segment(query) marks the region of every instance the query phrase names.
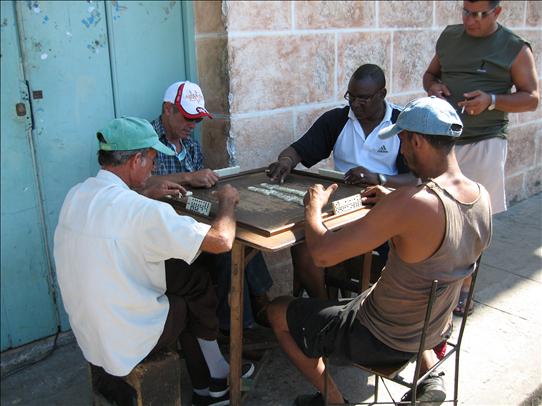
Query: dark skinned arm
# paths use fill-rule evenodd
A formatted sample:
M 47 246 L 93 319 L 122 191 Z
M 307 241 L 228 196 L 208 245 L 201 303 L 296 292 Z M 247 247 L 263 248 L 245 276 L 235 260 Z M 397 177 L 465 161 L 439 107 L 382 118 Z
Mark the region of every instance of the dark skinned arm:
M 269 165 L 266 171 L 267 176 L 273 181 L 276 182 L 283 183 L 285 178 L 291 171 L 302 159 L 297 152 L 293 147 L 289 146 L 280 153 L 277 159 L 277 161 Z

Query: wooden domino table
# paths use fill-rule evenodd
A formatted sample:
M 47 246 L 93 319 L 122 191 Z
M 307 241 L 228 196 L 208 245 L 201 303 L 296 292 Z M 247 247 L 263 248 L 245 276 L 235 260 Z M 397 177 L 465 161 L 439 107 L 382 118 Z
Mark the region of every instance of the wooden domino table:
M 189 215 L 202 222 L 210 223 L 217 210 L 217 202 L 211 192 L 227 182 L 237 188 L 240 194 L 240 201 L 236 209 L 237 223 L 236 236 L 232 251 L 232 269 L 230 299 L 231 316 L 230 347 L 230 404 L 236 406 L 241 403 L 241 388 L 240 384 L 243 331 L 242 324 L 244 277 L 245 265 L 258 250 L 262 251 L 273 252 L 288 248 L 304 240 L 303 220 L 304 216 L 304 208 L 297 203 L 285 201 L 273 196 L 267 196 L 247 190 L 248 186 L 260 187 L 262 183 L 271 183 L 265 172 L 265 167 L 221 178 L 216 186 L 210 189 L 192 189 L 193 197 L 211 202 L 211 210 L 209 215 L 205 216 L 186 210 L 186 199 L 171 198 L 167 200 L 180 214 Z M 326 186 L 337 182 L 339 186 L 331 200 L 341 199 L 360 193 L 360 187 L 345 184 L 335 179 L 308 172 L 294 170 L 286 179 L 282 186 L 293 189 L 304 190 L 314 183 L 320 183 Z M 334 215 L 330 204 L 323 209 L 324 223 L 328 229 L 335 229 L 357 220 L 367 214 L 368 208 L 363 207 L 342 215 Z

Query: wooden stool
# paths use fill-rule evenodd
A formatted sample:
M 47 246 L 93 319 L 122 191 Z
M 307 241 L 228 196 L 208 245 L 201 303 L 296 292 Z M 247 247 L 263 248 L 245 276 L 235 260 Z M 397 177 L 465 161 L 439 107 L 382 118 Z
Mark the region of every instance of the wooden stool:
M 179 355 L 176 351 L 166 350 L 154 354 L 146 358 L 134 368 L 130 374 L 122 379 L 126 382 L 136 391 L 137 395 L 135 406 L 159 405 L 164 406 L 181 406 L 181 390 L 180 386 L 181 372 Z M 92 388 L 93 406 L 109 406 L 112 404 L 102 396 L 93 385 L 92 370 L 89 365 L 89 375 Z

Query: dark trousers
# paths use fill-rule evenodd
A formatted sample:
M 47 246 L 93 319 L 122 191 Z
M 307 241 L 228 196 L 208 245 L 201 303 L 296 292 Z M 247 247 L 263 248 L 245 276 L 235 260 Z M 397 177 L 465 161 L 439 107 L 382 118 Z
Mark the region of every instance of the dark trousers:
M 212 255 L 203 253 L 190 266 L 182 260 L 172 259 L 165 261 L 167 294 L 170 307 L 163 331 L 157 343 L 148 356 L 154 353 L 167 348 L 176 347 L 177 339 L 180 343 L 186 360 L 187 368 L 193 387 L 199 389 L 209 387 L 210 373 L 196 338 L 215 341 L 218 331 L 218 322 L 216 314 L 217 300 L 215 292 L 210 279 L 209 270 L 214 260 Z M 135 391 L 121 378 L 107 373 L 103 368 L 90 364 L 93 377 L 93 386 L 105 397 L 121 406 L 135 404 Z
M 243 291 L 243 324 L 244 328 L 249 328 L 253 325 L 255 316 L 252 312 L 251 301 L 250 295 L 258 296 L 265 294 L 271 287 L 273 282 L 262 254 L 259 251 L 245 267 L 245 287 Z M 212 271 L 211 275 L 216 287 L 216 292 L 218 299 L 218 308 L 217 312 L 219 323 L 219 327 L 224 330 L 230 331 L 230 315 L 229 296 L 231 285 L 231 252 L 214 255 L 214 265 L 210 268 Z

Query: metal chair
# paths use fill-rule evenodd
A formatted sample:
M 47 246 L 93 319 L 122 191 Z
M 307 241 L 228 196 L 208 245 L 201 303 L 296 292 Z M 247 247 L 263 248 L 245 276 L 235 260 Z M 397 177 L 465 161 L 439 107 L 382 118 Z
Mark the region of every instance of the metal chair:
M 327 268 L 324 270 L 326 290 L 329 298 L 338 298 L 338 293 L 341 292 L 341 297 L 346 298 L 351 297 L 352 292 L 359 294 L 368 288 L 373 280 L 377 280 L 381 272 L 385 262 L 376 251 L 372 251 L 345 261 L 332 267 Z
M 375 389 L 373 402 L 363 402 L 354 404 L 389 404 L 402 405 L 409 404 L 413 405 L 421 403 L 417 401 L 417 385 L 431 373 L 439 367 L 454 354 L 455 358 L 454 393 L 453 399 L 443 401 L 452 403 L 457 406 L 458 398 L 458 387 L 460 350 L 464 331 L 469 313 L 467 310 L 463 315 L 459 332 L 456 342 L 447 341 L 448 349 L 446 355 L 424 374 L 420 377 L 420 371 L 422 355 L 425 347 L 425 342 L 427 331 L 431 317 L 432 308 L 436 295 L 438 281 L 434 280 L 432 284 L 427 306 L 423 328 L 418 352 L 407 362 L 393 366 L 377 367 L 369 367 L 354 363 L 352 365 L 365 371 L 375 375 Z M 385 379 L 389 380 L 406 387 L 412 391 L 412 401 L 395 402 L 386 384 Z M 469 309 L 473 297 L 474 289 L 479 267 L 479 260 L 472 275 L 472 279 L 466 304 L 466 309 Z M 393 402 L 378 402 L 379 379 L 383 383 L 392 401 Z M 411 363 L 415 363 L 415 367 L 414 374 L 410 382 L 399 374 Z M 327 361 L 324 357 L 325 369 L 325 376 L 324 397 L 325 403 L 327 406 L 327 376 L 328 372 L 327 365 Z

